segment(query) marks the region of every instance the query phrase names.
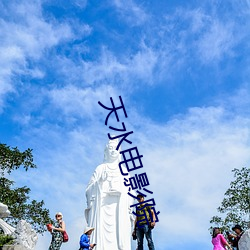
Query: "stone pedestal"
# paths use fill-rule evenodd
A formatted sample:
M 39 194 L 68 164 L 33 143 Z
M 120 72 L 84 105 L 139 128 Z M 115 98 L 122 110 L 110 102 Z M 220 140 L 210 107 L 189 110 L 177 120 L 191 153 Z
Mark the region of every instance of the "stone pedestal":
M 6 245 L 2 247 L 2 250 L 26 250 L 25 247 L 24 247 L 20 245 Z

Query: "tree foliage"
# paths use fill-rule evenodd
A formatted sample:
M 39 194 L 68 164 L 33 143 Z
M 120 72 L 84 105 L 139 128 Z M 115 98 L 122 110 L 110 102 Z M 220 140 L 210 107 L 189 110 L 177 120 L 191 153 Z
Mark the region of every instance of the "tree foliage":
M 36 166 L 33 162 L 33 160 L 32 149 L 28 149 L 23 152 L 19 151 L 18 147 L 12 148 L 11 148 L 5 144 L 0 144 L 0 168 L 1 166 L 0 172 L 2 176 L 3 176 L 6 171 L 9 175 L 13 170 L 15 170 L 23 166 L 26 171 L 30 168 L 36 168 Z
M 13 237 L 9 235 L 5 235 L 0 233 L 0 247 L 4 246 L 5 245 L 11 245 L 15 242 L 14 241 Z
M 243 228 L 247 228 L 250 218 L 250 168 L 243 167 L 242 169 L 233 169 L 232 171 L 234 174 L 234 180 L 230 184 L 230 188 L 225 192 L 223 200 L 221 204 L 216 210 L 223 216 L 212 216 L 210 223 L 219 227 L 225 230 L 229 231 L 233 225 L 238 224 L 242 226 Z
M 41 233 L 45 231 L 46 229 L 44 225 L 51 222 L 48 209 L 44 208 L 44 201 L 30 200 L 29 194 L 31 189 L 26 186 L 14 188 L 14 182 L 6 178 L 5 179 L 5 175 L 10 173 L 18 168 L 23 167 L 26 171 L 31 168 L 37 168 L 33 161 L 32 149 L 28 149 L 21 153 L 17 148 L 11 148 L 4 144 L 0 144 L 0 169 L 1 173 L 0 182 L 0 202 L 6 204 L 11 212 L 11 217 L 4 219 L 11 225 L 15 226 L 19 220 L 23 219 L 30 223 L 36 231 L 36 232 Z

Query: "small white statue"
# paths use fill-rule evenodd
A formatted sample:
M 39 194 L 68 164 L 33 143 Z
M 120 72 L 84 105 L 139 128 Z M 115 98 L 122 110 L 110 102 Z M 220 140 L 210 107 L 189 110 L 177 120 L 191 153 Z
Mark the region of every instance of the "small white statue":
M 15 240 L 15 245 L 19 245 L 21 247 L 26 250 L 34 250 L 38 237 L 34 229 L 32 229 L 31 225 L 25 221 L 23 220 L 19 221 L 17 225 L 16 229 L 8 224 L 4 221 L 1 218 L 4 218 L 9 216 L 10 215 L 10 211 L 8 210 L 8 206 L 2 203 L 0 203 L 0 224 L 0 228 L 2 228 L 4 232 L 4 234 L 13 236 Z
M 131 232 L 133 221 L 132 209 L 130 207 L 134 202 L 133 198 L 128 195 L 128 188 L 124 186 L 124 178 L 121 173 L 119 168 L 120 154 L 116 149 L 119 141 L 116 139 L 110 141 L 106 146 L 104 156 L 104 163 L 98 166 L 92 176 L 86 189 L 87 207 L 85 211 L 85 215 L 88 226 L 95 228 L 91 236 L 91 242 L 96 243 L 95 250 L 111 249 L 122 250 L 131 250 Z M 125 176 L 129 179 L 129 174 Z
M 34 250 L 38 239 L 38 237 L 34 229 L 32 229 L 31 225 L 24 220 L 20 220 L 17 225 L 16 230 L 14 234 L 15 240 L 16 243 L 23 246 L 26 250 Z
M 249 229 L 245 231 L 241 237 L 238 243 L 239 249 L 240 250 L 250 250 L 250 229 Z

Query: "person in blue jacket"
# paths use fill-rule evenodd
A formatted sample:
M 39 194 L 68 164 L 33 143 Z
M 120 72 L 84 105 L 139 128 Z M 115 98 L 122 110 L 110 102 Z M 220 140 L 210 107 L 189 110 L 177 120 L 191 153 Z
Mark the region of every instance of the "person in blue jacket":
M 94 248 L 96 244 L 94 243 L 95 244 L 90 244 L 90 236 L 92 232 L 95 229 L 92 227 L 86 227 L 83 234 L 80 238 L 80 249 L 78 250 L 90 250 Z

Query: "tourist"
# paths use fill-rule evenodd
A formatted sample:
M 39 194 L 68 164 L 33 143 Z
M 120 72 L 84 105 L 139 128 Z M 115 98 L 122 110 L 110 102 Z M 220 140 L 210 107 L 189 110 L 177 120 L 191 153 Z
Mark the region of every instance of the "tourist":
M 229 249 L 233 249 L 232 248 L 221 233 L 221 230 L 217 227 L 216 226 L 213 230 L 212 241 L 213 247 L 214 245 L 213 250 L 223 250 L 227 249 L 225 247 L 226 245 Z
M 63 238 L 63 234 L 62 234 L 65 230 L 65 222 L 62 220 L 63 216 L 61 212 L 59 212 L 55 214 L 56 222 L 54 226 L 52 224 L 50 231 L 52 235 L 52 240 L 50 245 L 49 250 L 60 250 L 61 244 L 62 246 Z
M 233 250 L 237 250 L 237 242 L 235 240 L 235 235 L 230 233 L 227 231 L 226 233 L 229 244 L 231 245 Z
M 145 206 L 145 207 L 139 210 L 139 209 L 136 210 L 136 214 L 137 214 L 134 225 L 134 229 L 133 236 L 135 232 L 136 234 L 138 246 L 137 250 L 143 250 L 143 244 L 144 234 L 147 240 L 149 250 L 155 250 L 154 245 L 152 237 L 152 230 L 155 225 L 155 220 L 156 220 L 155 216 L 154 211 L 149 204 L 147 207 L 147 203 L 143 203 L 144 201 L 144 196 L 139 194 L 138 196 L 137 194 L 137 198 L 141 204 L 140 203 L 139 208 Z M 140 224 L 138 225 L 137 226 L 137 221 L 142 221 L 138 223 Z M 153 221 L 151 221 L 151 217 L 153 218 Z M 149 212 L 151 212 L 151 216 L 150 216 Z M 146 220 L 145 216 L 146 214 L 147 218 Z
M 80 238 L 80 249 L 78 250 L 86 250 L 93 249 L 95 247 L 96 243 L 92 244 L 90 244 L 90 236 L 92 232 L 95 229 L 92 227 L 86 227 L 86 229 L 85 229 L 83 234 Z
M 240 225 L 235 225 L 232 229 L 236 234 L 237 235 L 233 234 L 230 235 L 234 237 L 234 242 L 237 250 L 239 250 L 239 248 L 238 243 L 240 239 L 244 232 Z

